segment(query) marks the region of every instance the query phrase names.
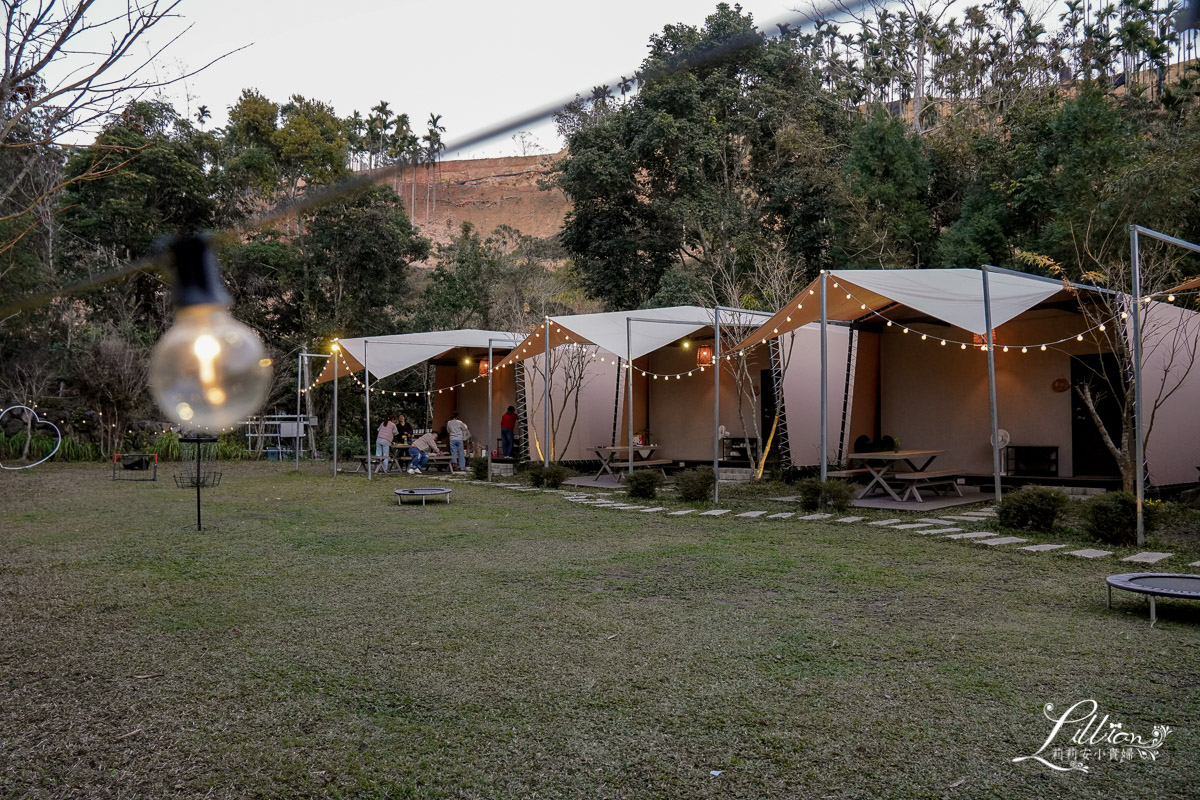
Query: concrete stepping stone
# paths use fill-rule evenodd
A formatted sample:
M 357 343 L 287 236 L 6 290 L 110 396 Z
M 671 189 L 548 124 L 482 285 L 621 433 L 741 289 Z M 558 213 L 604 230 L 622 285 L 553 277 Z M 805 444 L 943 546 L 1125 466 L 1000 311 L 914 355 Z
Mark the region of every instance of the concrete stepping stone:
M 836 521 L 840 523 L 852 523 L 861 521 L 864 518 L 860 516 L 850 516 L 837 519 Z
M 793 517 L 795 512 L 783 512 L 769 515 L 767 519 L 784 519 L 788 518 Z
M 971 521 L 975 522 L 982 521 L 987 518 L 979 516 L 955 515 L 948 515 L 942 519 L 958 522 L 962 522 Z
M 1196 561 L 1198 562 L 1192 562 L 1188 565 L 1191 566 L 1200 566 L 1200 561 Z
M 833 516 L 830 514 L 812 514 L 800 517 L 797 519 L 804 520 L 816 520 L 827 519 Z
M 965 533 L 958 533 L 949 535 L 945 538 L 958 539 L 975 539 L 993 537 L 997 535 L 993 532 L 967 532 Z
M 1069 554 L 1085 558 L 1093 559 L 1098 558 L 1105 557 L 1112 554 L 1112 551 L 1107 551 L 1096 549 L 1087 548 L 1069 552 Z
M 657 512 L 662 511 L 667 509 L 664 507 L 651 507 L 642 509 L 642 513 L 646 513 Z
M 780 497 L 769 498 L 770 500 L 780 502 L 797 502 L 800 498 L 797 496 L 786 496 Z
M 952 521 L 945 518 L 918 518 L 914 521 L 942 525 L 951 524 Z
M 896 529 L 905 530 L 931 527 L 931 523 L 908 523 L 892 526 Z
M 514 487 L 521 486 L 521 484 L 517 483 L 495 483 L 494 486 L 507 487 Z
M 691 514 L 696 512 L 696 509 L 686 509 L 681 511 L 670 512 L 670 515 L 679 516 Z
M 963 516 L 991 517 L 997 516 L 995 510 L 985 510 L 983 511 L 973 511 L 963 512 Z
M 957 527 L 945 527 L 947 528 L 933 529 L 926 529 L 916 530 L 915 533 L 922 535 L 934 535 L 939 534 L 944 535 L 959 532 L 963 529 Z
M 1144 552 L 1126 557 L 1120 560 L 1128 562 L 1153 563 L 1163 560 L 1174 555 L 1170 553 L 1152 552 Z
M 898 518 L 892 518 L 894 519 L 889 519 L 873 521 L 866 524 L 876 526 L 882 526 L 889 525 L 903 521 Z
M 1035 552 L 1044 552 L 1063 548 L 1067 545 L 1055 544 L 1039 544 L 1037 545 L 1032 545 L 1019 548 L 1023 550 Z
M 539 492 L 543 490 L 533 487 L 526 487 L 524 488 L 516 488 L 513 490 L 520 492 Z
M 717 516 L 725 514 L 731 511 L 728 509 L 713 509 L 705 512 L 701 512 L 700 516 Z
M 647 507 L 640 505 L 629 505 L 621 504 L 623 505 L 613 506 L 611 507 L 621 510 L 643 510 Z
M 1010 536 L 987 539 L 980 540 L 980 543 L 991 546 L 995 546 L 1027 542 L 1028 540 L 1024 538 Z
M 763 515 L 767 513 L 766 511 L 751 511 L 749 512 L 741 513 L 736 515 L 737 517 L 746 518 L 756 518 Z

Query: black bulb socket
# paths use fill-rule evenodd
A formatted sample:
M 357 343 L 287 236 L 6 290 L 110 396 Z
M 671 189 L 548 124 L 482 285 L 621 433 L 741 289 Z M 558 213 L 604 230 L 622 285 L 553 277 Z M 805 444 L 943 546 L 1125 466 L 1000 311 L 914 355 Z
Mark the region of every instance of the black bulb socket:
M 159 244 L 158 250 L 170 260 L 171 271 L 174 279 L 174 301 L 177 309 L 208 304 L 230 305 L 231 298 L 221 279 L 215 248 L 210 234 L 196 234 L 169 239 Z

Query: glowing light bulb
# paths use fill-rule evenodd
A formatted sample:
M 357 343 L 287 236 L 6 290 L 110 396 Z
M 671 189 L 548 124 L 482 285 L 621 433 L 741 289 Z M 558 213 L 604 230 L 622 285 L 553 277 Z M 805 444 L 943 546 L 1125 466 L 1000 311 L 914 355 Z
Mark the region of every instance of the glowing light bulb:
M 1176 298 L 1174 294 L 1169 294 L 1167 298 L 1168 302 L 1175 302 Z
M 150 365 L 150 383 L 153 395 L 161 410 L 172 420 L 189 428 L 217 428 L 233 426 L 242 418 L 258 410 L 266 397 L 272 374 L 272 360 L 266 356 L 261 342 L 250 328 L 234 319 L 228 312 L 229 298 L 220 282 L 215 253 L 206 237 L 190 237 L 173 241 L 167 248 L 176 273 L 175 297 L 177 309 L 175 322 L 156 346 Z
M 1047 347 L 1044 343 L 1040 348 L 1041 351 L 1046 351 L 1047 349 Z
M 947 343 L 947 341 L 943 339 L 940 343 L 941 346 L 945 346 Z
M 967 344 L 963 343 L 960 346 L 961 351 L 966 349 L 966 345 Z
M 1076 336 L 1076 341 L 1081 342 L 1085 339 L 1084 338 L 1082 334 Z
M 1098 326 L 1098 330 L 1101 332 L 1105 332 L 1106 330 L 1106 326 L 1102 324 Z
M 1021 350 L 1022 353 L 1026 353 L 1028 352 L 1028 348 L 1024 346 L 1023 346 Z

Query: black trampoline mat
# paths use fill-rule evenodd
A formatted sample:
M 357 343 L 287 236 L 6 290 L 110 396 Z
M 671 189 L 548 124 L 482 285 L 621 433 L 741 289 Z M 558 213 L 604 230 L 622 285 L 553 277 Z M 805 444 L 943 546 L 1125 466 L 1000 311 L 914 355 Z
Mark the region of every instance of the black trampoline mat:
M 1145 594 L 1200 599 L 1200 575 L 1149 573 L 1131 573 L 1109 577 L 1106 582 L 1112 587 Z
M 1200 576 L 1152 576 L 1132 579 L 1131 582 L 1138 585 L 1152 588 L 1200 594 Z

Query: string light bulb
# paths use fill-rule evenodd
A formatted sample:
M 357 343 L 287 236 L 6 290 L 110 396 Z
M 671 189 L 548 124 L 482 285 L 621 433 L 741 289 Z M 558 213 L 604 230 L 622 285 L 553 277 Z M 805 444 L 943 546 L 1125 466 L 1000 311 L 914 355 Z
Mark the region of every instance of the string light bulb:
M 266 398 L 272 375 L 272 360 L 266 357 L 262 343 L 252 329 L 233 318 L 229 312 L 230 298 L 220 280 L 215 251 L 208 236 L 192 236 L 174 240 L 165 245 L 164 254 L 171 259 L 175 278 L 176 320 L 156 346 L 151 361 L 149 376 L 153 395 L 162 412 L 177 423 L 192 428 L 230 426 L 259 409 Z

